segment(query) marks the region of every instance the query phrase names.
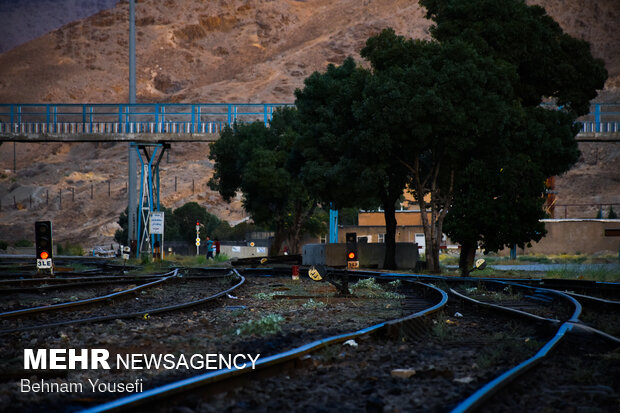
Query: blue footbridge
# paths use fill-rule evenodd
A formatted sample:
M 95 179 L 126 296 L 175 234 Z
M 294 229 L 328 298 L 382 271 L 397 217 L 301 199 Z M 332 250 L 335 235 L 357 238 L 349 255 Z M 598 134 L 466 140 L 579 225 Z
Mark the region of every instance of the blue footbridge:
M 261 121 L 267 125 L 277 107 L 293 106 L 289 103 L 196 103 L 192 104 L 174 103 L 127 104 L 0 104 L 0 141 L 29 142 L 51 142 L 55 141 L 70 142 L 106 141 L 145 142 L 208 142 L 216 140 L 223 128 L 236 122 L 246 122 Z M 620 141 L 620 103 L 598 103 L 592 105 L 590 113 L 580 118 L 581 130 L 577 137 L 578 141 Z
M 31 142 L 51 142 L 55 141 L 70 142 L 122 141 L 131 142 L 207 142 L 216 140 L 223 128 L 236 122 L 248 122 L 261 121 L 268 125 L 276 108 L 293 105 L 288 103 L 234 104 L 188 104 L 176 103 L 130 104 L 0 104 L 0 141 Z

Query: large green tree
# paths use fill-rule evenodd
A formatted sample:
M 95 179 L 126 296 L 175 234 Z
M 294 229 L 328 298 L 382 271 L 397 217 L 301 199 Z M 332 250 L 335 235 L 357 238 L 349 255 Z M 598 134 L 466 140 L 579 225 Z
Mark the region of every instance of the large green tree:
M 469 44 L 456 40 L 442 43 L 414 40 L 398 36 L 389 28 L 379 35 L 369 39 L 361 54 L 372 63 L 373 73 L 364 89 L 364 98 L 357 109 L 363 133 L 376 138 L 388 152 L 388 157 L 408 170 L 409 185 L 422 211 L 421 217 L 425 233 L 427 266 L 432 271 L 439 271 L 439 250 L 445 217 L 452 203 L 457 175 L 475 156 L 480 146 L 502 145 L 503 131 L 508 128 L 516 110 L 512 103 L 513 97 L 510 85 L 515 74 L 510 65 L 497 63 L 491 58 L 482 56 Z
M 164 213 L 165 220 L 164 229 L 164 233 L 165 241 L 185 241 L 191 244 L 194 244 L 196 236 L 195 226 L 198 221 L 201 225 L 200 236 L 213 235 L 217 229 L 222 223 L 218 217 L 210 213 L 196 202 L 189 202 L 174 210 L 162 206 L 160 210 Z M 127 239 L 128 224 L 127 209 L 124 210 L 119 217 L 118 223 L 121 228 L 116 231 L 114 238 L 119 244 L 123 244 Z
M 367 208 L 379 205 L 383 208 L 386 225 L 384 268 L 395 268 L 396 203 L 404 190 L 408 174 L 404 166 L 394 161 L 390 136 L 369 134 L 360 123 L 359 105 L 364 101 L 364 89 L 371 75 L 370 71 L 357 65 L 352 58 L 347 58 L 341 66 L 329 65 L 324 73 L 315 72 L 305 80 L 303 90 L 296 90 L 296 102 L 303 128 L 296 146 L 296 158 L 300 167 L 300 176 L 310 192 L 316 195 L 325 206 L 331 204 L 337 209 L 356 207 Z
M 596 89 L 602 88 L 607 75 L 602 61 L 593 58 L 586 42 L 572 38 L 563 32 L 559 25 L 539 6 L 527 6 L 523 0 L 420 0 L 435 24 L 431 31 L 434 38 L 442 42 L 458 40 L 468 42 L 480 53 L 490 57 L 500 64 L 512 65 L 516 74 L 511 85 L 520 108 L 513 118 L 512 127 L 504 131 L 507 151 L 497 151 L 498 145 L 480 149 L 473 160 L 460 171 L 456 183 L 455 198 L 446 220 L 446 234 L 462 245 L 460 264 L 462 273 L 467 274 L 472 265 L 478 242 L 487 251 L 496 251 L 514 243 L 522 247 L 531 241 L 538 241 L 545 233 L 544 226 L 540 221 L 544 214 L 542 208 L 545 178 L 567 171 L 577 159 L 579 152 L 574 138 L 579 130 L 575 125 L 576 117 L 588 112 L 590 100 L 596 96 Z M 559 110 L 539 106 L 546 100 L 554 103 Z
M 213 237 L 213 233 L 220 223 L 220 219 L 216 216 L 210 213 L 202 206 L 195 202 L 189 202 L 174 210 L 171 215 L 170 224 L 166 218 L 166 226 L 170 226 L 170 230 L 176 230 L 179 238 L 191 244 L 195 243 L 196 233 L 196 223 L 199 222 L 201 227 L 199 233 L 201 237 L 209 236 Z M 169 229 L 165 227 L 165 233 Z
M 296 108 L 284 108 L 275 112 L 268 128 L 261 122 L 246 124 L 236 124 L 222 132 L 219 140 L 211 145 L 210 159 L 214 161 L 215 176 L 209 181 L 209 186 L 220 193 L 226 201 L 230 201 L 240 190 L 243 195 L 243 206 L 257 225 L 275 229 L 275 238 L 270 252 L 274 255 L 278 254 L 284 241 L 288 239 L 291 252 L 299 253 L 299 242 L 304 225 L 313 214 L 317 202 L 309 194 L 307 189 L 295 175 L 296 166 L 292 158 L 292 146 L 300 129 Z

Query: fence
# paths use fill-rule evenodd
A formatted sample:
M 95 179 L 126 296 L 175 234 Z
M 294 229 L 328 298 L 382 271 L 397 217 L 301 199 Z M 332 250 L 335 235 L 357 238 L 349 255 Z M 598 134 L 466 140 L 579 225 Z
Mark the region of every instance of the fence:
M 0 198 L 0 210 L 36 210 L 48 208 L 59 209 L 76 207 L 76 202 L 94 202 L 102 196 L 110 198 L 127 197 L 127 180 L 115 180 L 113 181 L 103 181 L 95 183 L 85 183 L 78 185 L 60 187 L 56 186 L 51 188 L 39 187 L 32 188 L 20 187 Z M 209 189 L 207 184 L 193 179 L 174 176 L 174 181 L 160 182 L 162 200 L 167 194 L 182 191 L 189 191 L 193 194 L 204 192 Z
M 46 133 L 67 134 L 90 133 L 113 134 L 142 133 L 219 133 L 224 126 L 239 122 L 263 121 L 267 126 L 276 108 L 293 105 L 282 103 L 249 104 L 0 104 L 0 133 Z
M 551 213 L 551 218 L 561 219 L 564 218 L 585 218 L 583 219 L 592 218 L 607 218 L 611 211 L 613 210 L 616 215 L 620 217 L 620 203 L 598 203 L 596 204 L 558 204 L 554 205 L 552 215 Z

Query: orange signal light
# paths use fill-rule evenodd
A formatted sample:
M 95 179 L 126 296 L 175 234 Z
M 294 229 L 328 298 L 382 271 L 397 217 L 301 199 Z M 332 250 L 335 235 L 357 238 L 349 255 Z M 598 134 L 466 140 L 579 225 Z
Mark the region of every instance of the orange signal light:
M 355 259 L 355 254 L 356 256 L 355 252 L 349 252 L 348 254 L 348 258 L 351 260 Z
M 42 251 L 40 254 L 40 258 L 45 260 L 46 259 L 50 256 L 49 255 L 47 251 Z

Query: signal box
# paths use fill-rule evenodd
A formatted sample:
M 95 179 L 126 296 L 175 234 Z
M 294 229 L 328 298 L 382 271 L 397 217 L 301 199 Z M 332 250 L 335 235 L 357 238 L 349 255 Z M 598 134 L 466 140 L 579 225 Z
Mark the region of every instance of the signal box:
M 346 233 L 346 252 L 347 268 L 352 269 L 359 268 L 359 264 L 357 244 L 357 233 Z
M 35 224 L 35 245 L 37 264 L 37 269 L 52 269 L 53 248 L 52 227 L 51 221 L 37 221 Z

